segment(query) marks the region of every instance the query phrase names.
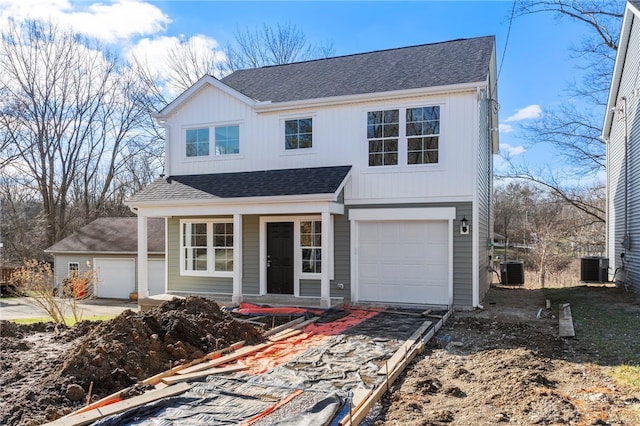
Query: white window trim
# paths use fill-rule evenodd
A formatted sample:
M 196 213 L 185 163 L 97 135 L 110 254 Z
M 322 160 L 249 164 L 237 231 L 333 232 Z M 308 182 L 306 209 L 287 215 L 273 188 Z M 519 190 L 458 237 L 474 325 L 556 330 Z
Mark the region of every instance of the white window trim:
M 279 135 L 277 139 L 279 144 L 281 156 L 296 156 L 301 155 L 316 154 L 318 153 L 317 144 L 317 133 L 316 129 L 317 123 L 317 113 L 311 113 L 309 114 L 294 114 L 281 116 L 279 124 Z M 286 149 L 285 130 L 286 132 L 285 121 L 306 119 L 308 118 L 312 119 L 312 147 L 308 148 Z
M 448 115 L 445 100 L 432 100 L 423 102 L 382 105 L 373 105 L 362 109 L 360 131 L 362 141 L 361 146 L 362 173 L 375 173 L 422 172 L 426 170 L 435 171 L 443 170 L 446 157 L 446 150 L 441 142 L 446 138 L 445 126 Z M 410 108 L 425 107 L 431 107 L 434 106 L 440 106 L 440 129 L 438 147 L 438 163 L 414 164 L 408 164 L 408 138 L 406 134 L 406 110 Z M 369 166 L 369 140 L 367 133 L 368 112 L 378 111 L 395 110 L 399 110 L 398 162 L 398 165 L 378 166 Z
M 190 124 L 181 126 L 180 130 L 181 152 L 183 161 L 191 163 L 193 162 L 235 160 L 243 158 L 243 136 L 244 120 L 228 120 L 230 121 L 225 121 L 213 123 Z M 236 125 L 239 127 L 239 153 L 233 154 L 215 155 L 215 129 L 218 127 L 226 127 L 233 126 Z M 201 129 L 203 128 L 208 128 L 209 132 L 209 155 L 203 156 L 194 156 L 190 157 L 186 155 L 186 130 Z
M 71 266 L 73 264 L 77 266 L 78 267 L 74 270 L 77 271 L 79 274 L 80 270 L 80 262 L 68 262 L 67 275 L 70 275 L 72 271 Z
M 294 297 L 300 297 L 300 281 L 305 279 L 321 281 L 322 273 L 314 273 L 302 272 L 302 251 L 300 233 L 300 223 L 306 221 L 322 221 L 322 215 L 310 215 L 308 216 L 261 216 L 259 236 L 260 244 L 260 294 L 263 295 L 267 294 L 267 276 L 266 272 L 267 242 L 267 223 L 280 222 L 293 222 L 294 230 L 294 239 L 293 243 L 294 247 Z M 334 257 L 333 224 L 333 215 L 331 215 L 331 225 L 329 230 L 322 229 L 323 236 L 327 232 L 326 236 L 329 240 L 329 253 L 323 254 L 321 260 L 323 269 L 327 266 L 330 280 L 334 280 L 334 268 L 333 261 Z
M 234 223 L 233 218 L 219 218 L 213 219 L 208 218 L 204 219 L 181 219 L 180 222 L 179 242 L 180 254 L 180 276 L 187 276 L 220 277 L 226 277 L 233 278 L 235 271 L 215 271 L 215 248 L 213 244 L 213 225 L 217 223 Z M 193 271 L 185 268 L 184 224 L 199 224 L 203 223 L 207 225 L 207 271 Z M 237 250 L 236 237 L 236 231 L 234 226 L 234 240 L 233 251 Z M 238 267 L 234 261 L 234 270 Z

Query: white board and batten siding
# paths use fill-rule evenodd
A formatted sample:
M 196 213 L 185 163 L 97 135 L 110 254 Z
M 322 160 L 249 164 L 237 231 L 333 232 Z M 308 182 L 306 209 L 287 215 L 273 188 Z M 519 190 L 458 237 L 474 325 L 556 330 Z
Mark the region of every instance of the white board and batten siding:
M 469 149 L 469 141 L 477 140 L 476 127 L 460 124 L 477 122 L 477 94 L 475 90 L 469 92 L 421 96 L 397 100 L 371 101 L 287 111 L 257 112 L 241 101 L 215 88 L 207 86 L 194 95 L 192 99 L 172 113 L 168 121 L 170 173 L 174 175 L 238 172 L 244 171 L 344 165 L 352 165 L 351 181 L 345 190 L 345 201 L 356 203 L 374 200 L 428 197 L 447 199 L 454 197 L 470 199 L 474 190 L 476 168 L 473 149 Z M 368 167 L 366 132 L 367 112 L 388 109 L 401 109 L 401 115 L 406 107 L 439 105 L 441 109 L 440 161 L 438 165 Z M 238 124 L 240 129 L 240 153 L 236 155 L 185 158 L 185 138 L 187 128 L 224 126 Z M 284 150 L 284 120 L 308 117 L 313 118 L 313 147 L 308 150 Z

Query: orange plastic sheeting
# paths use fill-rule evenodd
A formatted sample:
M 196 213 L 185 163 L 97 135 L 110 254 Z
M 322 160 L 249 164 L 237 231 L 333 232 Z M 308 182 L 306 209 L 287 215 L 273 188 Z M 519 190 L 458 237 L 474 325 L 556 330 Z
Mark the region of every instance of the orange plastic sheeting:
M 262 374 L 277 366 L 288 362 L 312 347 L 319 345 L 331 336 L 339 334 L 347 329 L 356 325 L 367 319 L 377 315 L 378 312 L 373 311 L 351 310 L 348 316 L 323 324 L 310 324 L 304 328 L 303 333 L 273 344 L 266 349 L 243 358 L 243 362 L 251 367 L 246 372 L 253 375 L 257 375 Z
M 302 308 L 290 307 L 278 307 L 262 306 L 244 302 L 243 302 L 233 311 L 245 315 L 305 315 L 308 311 L 318 316 L 323 311 Z

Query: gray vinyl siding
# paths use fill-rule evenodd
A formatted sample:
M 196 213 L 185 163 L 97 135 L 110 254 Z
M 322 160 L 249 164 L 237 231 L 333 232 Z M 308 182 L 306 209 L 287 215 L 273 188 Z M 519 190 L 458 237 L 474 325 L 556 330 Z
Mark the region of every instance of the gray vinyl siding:
M 300 279 L 300 296 L 305 297 L 320 297 L 320 288 L 321 284 L 320 280 L 314 279 Z
M 345 300 L 350 300 L 351 284 L 350 280 L 351 276 L 351 270 L 350 225 L 347 212 L 343 215 L 334 215 L 334 278 L 330 284 L 330 289 L 331 297 L 341 297 Z M 343 289 L 338 288 L 338 284 L 343 284 Z
M 489 105 L 490 101 L 485 93 L 480 105 L 479 124 L 478 169 L 477 186 L 478 194 L 478 268 L 479 290 L 479 300 L 481 301 L 491 285 L 491 245 L 493 240 L 491 203 L 493 184 L 492 153 L 491 140 L 489 136 L 490 128 Z
M 640 213 L 640 153 L 640 97 L 634 94 L 634 90 L 640 89 L 640 19 L 635 17 L 631 28 L 630 37 L 617 97 L 617 107 L 623 105 L 621 98 L 626 97 L 626 114 L 628 153 L 628 180 L 625 191 L 625 121 L 622 114 L 616 113 L 613 118 L 608 149 L 609 174 L 608 191 L 608 257 L 612 273 L 622 266 L 620 254 L 625 253 L 625 265 L 627 269 L 627 284 L 640 292 Z M 622 245 L 626 226 L 626 218 L 628 218 L 628 228 L 631 244 L 627 251 Z
M 464 215 L 472 224 L 473 218 L 472 202 L 460 202 L 458 203 L 431 203 L 405 204 L 365 205 L 349 206 L 349 209 L 368 208 L 423 208 L 456 207 L 456 224 L 454 225 L 453 248 L 453 270 L 454 306 L 473 306 L 473 267 L 472 263 L 473 255 L 472 235 L 462 235 L 454 229 L 459 225 L 459 221 Z
M 256 295 L 260 293 L 259 254 L 259 216 L 243 216 L 243 242 L 242 246 L 243 250 L 243 269 L 242 278 L 243 294 L 250 295 Z
M 233 285 L 232 278 L 185 276 L 180 275 L 180 218 L 169 218 L 167 221 L 167 246 L 168 250 L 167 257 L 167 265 L 168 275 L 167 280 L 169 292 L 207 293 L 232 294 Z
M 79 266 L 79 274 L 81 275 L 92 268 L 87 266 L 87 261 L 93 262 L 94 254 L 54 254 L 54 271 L 53 278 L 55 287 L 60 287 L 63 281 L 68 275 L 68 266 L 70 262 L 76 262 Z M 99 256 L 103 258 L 108 256 Z M 132 256 L 123 256 L 127 258 Z

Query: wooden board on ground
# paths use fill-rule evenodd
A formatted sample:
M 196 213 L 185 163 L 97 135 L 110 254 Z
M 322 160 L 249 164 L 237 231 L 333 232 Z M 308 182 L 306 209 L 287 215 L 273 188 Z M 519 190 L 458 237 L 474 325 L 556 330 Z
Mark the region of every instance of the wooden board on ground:
M 48 424 L 52 426 L 77 426 L 90 424 L 104 417 L 120 413 L 125 411 L 154 401 L 183 393 L 192 387 L 187 383 L 181 383 L 176 385 L 167 387 L 163 389 L 149 391 L 145 393 L 119 402 L 78 414 L 62 418 Z
M 570 303 L 560 304 L 559 313 L 559 337 L 575 337 L 575 333 L 570 306 Z
M 247 355 L 257 352 L 270 346 L 274 343 L 268 342 L 252 346 L 247 346 L 239 349 L 231 353 L 209 361 L 198 364 L 188 368 L 183 369 L 177 372 L 178 375 L 187 374 L 211 368 L 230 362 Z
M 163 378 L 162 381 L 164 384 L 171 385 L 178 383 L 184 382 L 209 376 L 209 375 L 224 374 L 244 370 L 248 368 L 248 365 L 239 364 L 225 367 L 217 367 L 197 372 L 187 374 L 177 375 L 169 377 Z
M 304 317 L 302 316 L 300 317 L 295 319 L 279 326 L 273 328 L 264 333 L 263 334 L 264 337 L 268 337 L 276 334 L 286 329 L 291 327 L 296 324 L 298 324 L 304 321 Z
M 420 339 L 427 329 L 431 326 L 432 322 L 430 321 L 425 321 L 412 335 L 409 339 L 405 341 L 392 357 L 388 360 L 385 365 L 380 368 L 377 375 L 386 375 L 387 371 L 393 371 L 396 365 L 404 358 L 411 348 L 411 347 L 415 345 Z

